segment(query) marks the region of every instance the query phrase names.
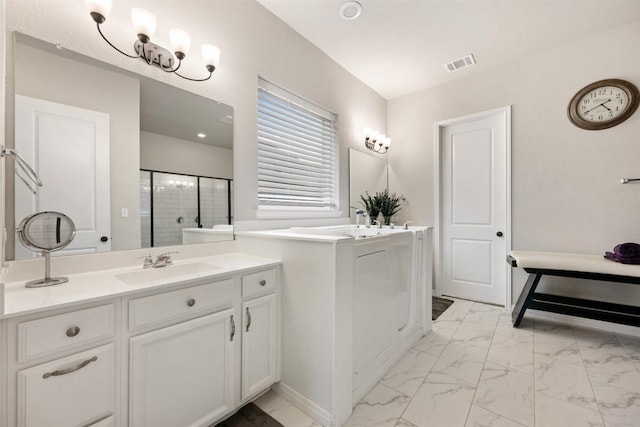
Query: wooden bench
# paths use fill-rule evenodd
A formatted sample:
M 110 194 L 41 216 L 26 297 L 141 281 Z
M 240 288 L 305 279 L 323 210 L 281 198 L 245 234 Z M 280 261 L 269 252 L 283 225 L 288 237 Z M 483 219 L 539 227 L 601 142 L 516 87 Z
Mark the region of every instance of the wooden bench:
M 536 289 L 543 275 L 632 284 L 640 284 L 640 265 L 627 265 L 604 259 L 601 255 L 522 251 L 512 251 L 506 260 L 514 267 L 523 268 L 529 275 L 524 287 L 512 312 L 513 327 L 518 327 L 522 320 L 527 309 L 533 309 L 623 324 L 635 326 L 640 326 L 640 307 L 540 293 Z

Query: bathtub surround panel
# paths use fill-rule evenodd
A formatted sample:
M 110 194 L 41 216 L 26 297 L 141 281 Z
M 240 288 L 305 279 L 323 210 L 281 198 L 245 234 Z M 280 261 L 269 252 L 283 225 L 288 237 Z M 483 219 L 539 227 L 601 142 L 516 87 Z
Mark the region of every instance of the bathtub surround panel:
M 340 226 L 334 227 L 296 228 L 258 232 L 241 232 L 235 237 L 238 248 L 244 252 L 258 255 L 268 253 L 283 260 L 282 292 L 282 380 L 274 389 L 301 410 L 323 425 L 342 425 L 351 413 L 353 406 L 381 380 L 409 348 L 418 341 L 431 325 L 431 235 L 429 227 L 414 227 L 408 231 L 385 228 L 381 230 Z M 369 237 L 351 238 L 356 230 L 369 232 Z M 399 267 L 411 271 L 398 275 Z

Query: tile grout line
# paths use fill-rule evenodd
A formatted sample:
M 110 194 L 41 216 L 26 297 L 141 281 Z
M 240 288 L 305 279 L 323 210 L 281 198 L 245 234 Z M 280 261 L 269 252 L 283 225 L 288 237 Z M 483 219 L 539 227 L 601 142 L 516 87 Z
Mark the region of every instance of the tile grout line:
M 592 381 L 591 377 L 587 369 L 584 358 L 582 349 L 575 331 L 575 327 L 571 327 L 572 332 L 574 337 L 576 341 L 576 344 L 582 365 L 586 376 L 589 382 L 589 385 L 596 403 L 600 417 L 604 426 L 606 426 L 605 420 L 603 415 L 601 411 L 599 399 L 597 397 Z M 616 340 L 619 344 L 619 342 L 616 336 Z
M 476 396 L 479 386 L 482 375 L 485 369 L 487 359 L 492 346 L 495 335 L 496 329 L 497 329 L 501 313 L 499 314 L 498 319 L 494 328 L 492 335 L 491 341 L 488 348 L 484 358 L 481 371 L 477 381 L 471 401 L 467 413 L 465 420 L 465 426 L 468 422 L 471 410 L 474 405 L 475 400 Z
M 431 373 L 433 368 L 437 363 L 444 352 L 444 351 L 451 341 L 452 338 L 461 326 L 469 311 L 468 309 L 463 319 L 462 320 L 448 339 L 442 350 L 438 356 L 436 360 L 427 373 L 417 390 L 413 394 L 410 400 L 401 413 L 397 419 L 395 424 L 396 426 L 400 419 L 404 419 L 403 416 L 407 409 L 413 401 L 413 399 L 416 395 L 420 389 L 425 383 L 427 378 Z M 429 333 L 434 332 L 432 328 Z M 422 352 L 419 349 L 418 352 Z M 437 320 L 432 322 L 438 321 Z

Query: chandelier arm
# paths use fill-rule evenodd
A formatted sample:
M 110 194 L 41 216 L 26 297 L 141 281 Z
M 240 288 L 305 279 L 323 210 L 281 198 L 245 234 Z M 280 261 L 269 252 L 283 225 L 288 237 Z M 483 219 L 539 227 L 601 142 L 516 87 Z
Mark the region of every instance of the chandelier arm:
M 100 28 L 100 24 L 98 22 L 97 27 L 97 29 L 99 33 L 102 37 L 109 45 L 120 53 L 130 58 L 137 58 L 141 56 L 139 55 L 131 55 L 124 52 L 118 48 L 114 45 L 105 37 Z
M 186 77 L 176 72 L 173 73 L 184 79 L 197 82 L 209 80 L 211 77 L 213 73 L 213 71 L 211 71 L 208 77 L 200 79 L 195 79 L 187 77 Z
M 158 60 L 160 69 L 168 73 L 175 73 L 181 66 L 181 61 L 179 58 L 178 61 L 179 61 L 177 67 L 173 68 L 164 68 L 162 65 L 162 54 L 158 55 Z
M 149 55 L 151 56 L 148 58 L 147 57 L 147 53 L 145 49 L 145 45 L 143 42 L 142 47 L 142 55 L 138 56 L 141 58 L 145 60 L 145 61 L 148 65 L 152 65 L 153 63 L 153 56 Z

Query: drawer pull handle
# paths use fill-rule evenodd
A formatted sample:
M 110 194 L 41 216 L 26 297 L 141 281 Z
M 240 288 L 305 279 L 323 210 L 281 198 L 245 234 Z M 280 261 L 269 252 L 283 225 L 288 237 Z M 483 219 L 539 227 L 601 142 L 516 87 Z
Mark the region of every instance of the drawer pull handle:
M 230 342 L 231 340 L 232 342 L 236 332 L 235 320 L 234 322 L 234 316 L 232 315 L 230 317 L 231 327 Z
M 195 299 L 192 298 L 187 301 L 187 305 L 190 307 L 193 307 L 196 303 Z
M 60 376 L 68 374 L 76 371 L 85 367 L 91 363 L 98 360 L 97 356 L 96 356 L 84 361 L 77 365 L 69 368 L 51 372 L 43 374 L 43 380 L 53 376 Z
M 259 284 L 262 286 L 265 286 L 267 284 L 266 280 L 262 279 L 264 280 L 260 280 Z
M 246 310 L 247 317 L 247 321 L 246 332 L 248 332 L 251 325 L 251 316 L 249 307 L 247 307 Z
M 76 326 L 74 326 L 67 329 L 66 334 L 69 337 L 73 337 L 77 336 L 80 332 L 80 328 Z

